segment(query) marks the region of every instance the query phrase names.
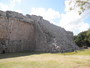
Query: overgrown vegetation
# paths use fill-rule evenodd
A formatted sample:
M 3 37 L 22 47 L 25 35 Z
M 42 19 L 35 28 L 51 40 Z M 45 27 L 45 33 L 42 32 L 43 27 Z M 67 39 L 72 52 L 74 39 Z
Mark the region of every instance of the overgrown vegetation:
M 90 47 L 90 29 L 88 30 L 80 33 L 76 36 L 74 36 L 74 40 L 76 44 L 80 47 L 86 47 L 84 48 Z

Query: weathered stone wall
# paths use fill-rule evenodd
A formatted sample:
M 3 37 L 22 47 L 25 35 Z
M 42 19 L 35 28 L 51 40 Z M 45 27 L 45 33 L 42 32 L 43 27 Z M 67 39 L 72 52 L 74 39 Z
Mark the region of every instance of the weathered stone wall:
M 74 51 L 79 49 L 79 48 L 73 41 L 73 33 L 65 30 L 65 29 L 58 26 L 52 24 L 48 21 L 43 19 L 42 17 L 33 15 L 27 15 L 25 16 L 20 13 L 19 13 L 12 11 L 5 11 L 7 12 L 0 11 L 0 53 L 9 52 L 14 52 L 27 51 L 31 51 L 46 52 L 69 52 Z
M 62 28 L 58 26 L 52 24 L 48 21 L 44 20 L 42 17 L 33 15 L 27 15 L 28 18 L 29 16 L 29 18 L 34 20 L 35 29 L 36 31 L 35 30 L 36 34 L 35 36 L 37 37 L 35 37 L 36 41 L 36 47 L 35 51 L 46 52 L 69 52 L 74 51 L 80 48 L 74 43 L 73 38 L 73 33 L 65 30 L 65 29 Z
M 26 20 L 23 15 L 15 12 L 8 11 L 4 14 L 6 14 L 6 16 L 2 15 L 0 17 L 0 25 L 1 23 L 0 28 L 0 37 L 1 41 L 0 39 L 1 45 L 0 43 L 1 48 L 0 46 L 1 50 L 1 53 L 3 51 L 8 52 L 12 52 L 27 51 L 32 51 L 34 48 L 35 44 L 34 40 L 34 36 L 35 32 L 34 34 L 35 30 L 34 32 L 34 27 L 31 20 L 26 19 L 28 20 Z M 4 44 L 2 44 L 3 41 Z
M 5 39 L 6 37 L 6 28 L 7 30 L 6 25 L 6 19 L 2 17 L 0 17 L 0 39 Z M 2 24 L 2 22 L 3 22 L 3 23 Z
M 32 51 L 34 46 L 33 41 L 34 43 L 34 28 L 32 24 L 23 22 L 21 21 L 10 18 L 9 21 L 9 46 L 12 47 L 8 49 L 11 49 L 10 52 L 14 51 L 12 52 L 21 51 L 28 51 L 26 50 L 31 51 Z
M 6 27 L 7 23 L 6 24 L 7 21 L 6 17 L 4 17 L 3 13 L 5 12 L 0 12 L 0 54 L 3 50 L 4 48 L 5 50 L 5 41 L 7 38 L 7 25 Z

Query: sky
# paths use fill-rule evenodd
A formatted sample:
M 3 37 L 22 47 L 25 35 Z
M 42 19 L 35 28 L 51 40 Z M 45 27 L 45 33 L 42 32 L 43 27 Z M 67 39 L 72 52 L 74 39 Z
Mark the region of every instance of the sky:
M 68 0 L 0 0 L 0 10 L 7 11 L 7 10 L 14 11 L 21 13 L 24 13 L 22 14 L 27 15 L 25 14 L 36 15 L 44 17 L 42 18 L 45 19 L 56 25 L 61 27 L 68 31 L 72 31 L 74 34 L 75 35 L 76 35 L 81 32 L 89 29 L 90 27 L 90 10 L 87 11 L 81 15 L 77 15 L 79 14 L 75 11 L 69 11 L 68 8 L 69 10 Z

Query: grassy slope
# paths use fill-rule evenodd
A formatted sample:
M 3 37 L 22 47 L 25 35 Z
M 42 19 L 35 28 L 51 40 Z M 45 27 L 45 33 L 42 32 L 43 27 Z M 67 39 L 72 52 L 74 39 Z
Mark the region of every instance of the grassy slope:
M 0 68 L 90 68 L 90 49 L 89 49 L 87 50 L 86 50 L 75 52 L 60 54 L 62 53 L 52 53 L 54 54 L 49 53 L 37 54 L 23 53 L 18 53 L 8 54 L 4 54 L 0 55 L 0 58 L 3 58 L 1 59 L 0 60 Z

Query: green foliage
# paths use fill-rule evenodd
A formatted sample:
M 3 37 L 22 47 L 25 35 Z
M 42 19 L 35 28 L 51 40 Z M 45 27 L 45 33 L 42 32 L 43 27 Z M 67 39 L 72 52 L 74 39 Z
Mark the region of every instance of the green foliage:
M 85 10 L 90 9 L 90 0 L 67 0 L 69 1 L 69 5 L 71 5 L 73 6 L 70 6 L 70 10 L 75 10 L 76 9 L 77 11 L 77 7 L 78 9 L 79 7 L 78 12 L 80 16 Z
M 80 55 L 83 56 L 81 55 L 86 56 L 90 55 L 90 49 L 82 49 L 84 50 L 79 50 L 75 52 L 64 53 L 64 55 Z
M 76 36 L 74 36 L 74 40 L 76 44 L 80 47 L 90 47 L 90 29 L 87 31 L 85 31 L 80 33 Z

